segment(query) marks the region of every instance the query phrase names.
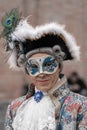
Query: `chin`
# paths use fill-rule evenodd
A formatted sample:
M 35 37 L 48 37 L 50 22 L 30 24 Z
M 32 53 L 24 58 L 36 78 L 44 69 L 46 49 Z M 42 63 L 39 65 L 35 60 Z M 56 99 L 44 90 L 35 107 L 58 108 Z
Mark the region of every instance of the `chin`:
M 36 89 L 38 89 L 45 92 L 49 91 L 51 88 L 50 86 L 46 85 L 47 86 L 43 85 L 45 86 L 41 86 Z

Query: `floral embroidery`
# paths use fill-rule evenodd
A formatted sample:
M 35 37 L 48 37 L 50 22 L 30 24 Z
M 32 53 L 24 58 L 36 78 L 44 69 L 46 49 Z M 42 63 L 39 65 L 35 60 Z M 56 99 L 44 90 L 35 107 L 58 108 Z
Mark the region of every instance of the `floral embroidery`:
M 66 102 L 68 105 L 69 101 L 70 103 L 73 98 L 72 96 L 68 96 L 65 100 L 65 104 Z
M 11 105 L 12 110 L 13 109 L 17 109 L 22 103 L 22 101 L 17 101 L 15 102 Z
M 67 109 L 70 113 L 71 112 L 75 110 L 78 110 L 80 106 L 80 104 L 78 103 L 73 103 L 67 107 Z
M 87 108 L 87 100 L 86 100 L 83 102 L 84 106 L 86 106 Z

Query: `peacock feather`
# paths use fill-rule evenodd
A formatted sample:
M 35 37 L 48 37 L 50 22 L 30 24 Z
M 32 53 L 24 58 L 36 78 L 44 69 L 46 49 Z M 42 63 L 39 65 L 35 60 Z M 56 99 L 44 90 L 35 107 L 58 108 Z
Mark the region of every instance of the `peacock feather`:
M 9 13 L 5 13 L 7 14 L 3 17 L 2 22 L 2 24 L 4 27 L 3 35 L 8 39 L 9 35 L 10 34 L 14 31 L 20 19 L 20 15 L 18 9 L 12 9 Z

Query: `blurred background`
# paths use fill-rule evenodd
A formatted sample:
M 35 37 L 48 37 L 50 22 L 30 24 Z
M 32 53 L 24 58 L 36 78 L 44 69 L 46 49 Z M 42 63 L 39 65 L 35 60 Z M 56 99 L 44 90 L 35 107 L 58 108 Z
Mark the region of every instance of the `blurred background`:
M 74 36 L 75 36 L 77 43 L 81 48 L 81 60 L 78 62 L 75 61 L 64 63 L 64 66 L 63 73 L 65 73 L 68 79 L 68 81 L 70 85 L 70 89 L 75 92 L 87 96 L 87 42 L 87 32 L 86 34 L 87 28 L 87 0 L 0 0 L 0 20 L 1 21 L 3 16 L 6 12 L 11 10 L 13 8 L 18 8 L 21 13 L 22 11 L 23 17 L 30 16 L 30 24 L 34 26 L 39 25 L 50 22 L 58 22 L 58 23 L 66 25 L 66 30 L 70 32 Z M 3 130 L 3 121 L 4 123 L 6 109 L 8 104 L 14 99 L 25 94 L 27 94 L 26 93 L 28 89 L 28 84 L 29 80 L 27 75 L 23 74 L 23 72 L 15 72 L 9 69 L 9 67 L 7 63 L 8 57 L 4 50 L 4 43 L 5 41 L 2 37 L 0 40 L 0 130 Z M 0 33 L 2 32 L 3 28 L 0 22 Z

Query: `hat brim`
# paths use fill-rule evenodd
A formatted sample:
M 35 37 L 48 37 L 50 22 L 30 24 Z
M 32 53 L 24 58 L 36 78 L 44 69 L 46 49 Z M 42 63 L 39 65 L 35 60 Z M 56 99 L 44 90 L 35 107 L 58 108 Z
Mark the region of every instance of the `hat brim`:
M 60 36 L 50 33 L 52 34 L 47 34 L 43 36 L 38 39 L 33 40 L 27 39 L 26 40 L 23 44 L 25 46 L 22 48 L 25 48 L 25 52 L 27 53 L 33 50 L 43 48 L 50 48 L 48 47 L 52 48 L 56 45 L 60 46 L 60 47 L 63 53 L 64 51 L 65 55 L 65 59 L 63 60 L 72 60 L 73 58 L 70 52 L 69 53 L 69 48 L 67 47 L 65 41 L 61 38 L 61 34 Z

